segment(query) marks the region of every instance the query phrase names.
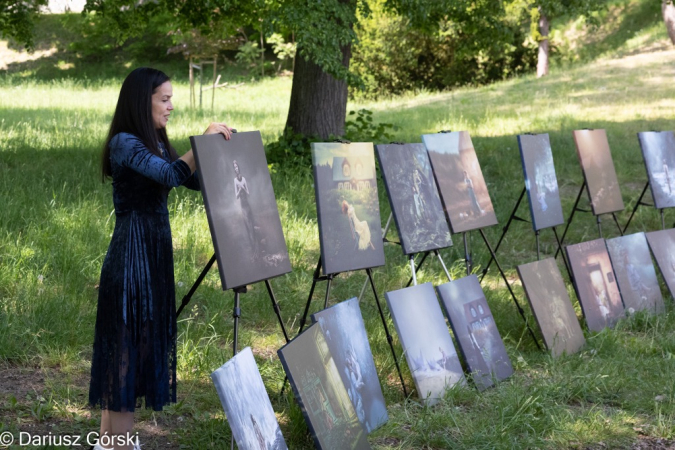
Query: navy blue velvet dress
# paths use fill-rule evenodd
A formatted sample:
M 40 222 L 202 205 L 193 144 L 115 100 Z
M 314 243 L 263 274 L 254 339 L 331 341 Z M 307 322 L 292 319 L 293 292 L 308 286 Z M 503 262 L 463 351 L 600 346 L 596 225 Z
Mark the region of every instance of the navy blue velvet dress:
M 171 161 L 167 151 L 164 158 L 152 154 L 139 139 L 130 134 L 120 133 L 110 141 L 110 153 L 113 184 L 113 200 L 116 217 L 115 229 L 102 268 L 100 282 L 92 361 L 89 404 L 113 411 L 132 412 L 144 399 L 146 407 L 159 411 L 165 405 L 176 400 L 176 324 L 172 242 L 167 204 L 169 189 L 182 185 L 198 191 L 199 185 L 197 177 L 191 174 L 189 166 L 182 160 Z

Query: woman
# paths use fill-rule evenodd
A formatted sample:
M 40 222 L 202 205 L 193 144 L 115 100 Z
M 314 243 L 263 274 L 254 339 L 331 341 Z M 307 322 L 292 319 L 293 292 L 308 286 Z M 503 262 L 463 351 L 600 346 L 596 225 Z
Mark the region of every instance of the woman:
M 93 351 L 89 400 L 91 406 L 101 406 L 101 438 L 94 448 L 98 450 L 110 447 L 120 450 L 138 448 L 138 442 L 132 445 L 126 438 L 132 431 L 134 409 L 144 400 L 146 407 L 158 411 L 165 405 L 176 400 L 176 323 L 172 244 L 167 205 L 169 189 L 182 185 L 195 190 L 199 189 L 192 149 L 179 158 L 167 138 L 166 127 L 172 109 L 172 87 L 168 77 L 157 69 L 140 68 L 131 72 L 123 83 L 102 156 L 102 179 L 112 177 L 113 193 L 116 221 L 114 232 L 102 267 Z M 220 133 L 228 140 L 231 135 L 231 129 L 225 123 L 211 123 L 204 134 Z
M 357 217 L 355 213 L 354 207 L 345 200 L 342 201 L 341 209 L 343 214 L 347 215 L 349 221 L 352 237 L 356 242 L 356 247 L 358 250 L 375 249 L 371 241 L 371 237 L 369 227 L 367 221 L 360 221 Z
M 245 226 L 253 253 L 253 261 L 257 260 L 259 257 L 259 248 L 255 230 L 255 223 L 251 206 L 248 199 L 250 194 L 246 178 L 241 174 L 239 166 L 236 160 L 233 161 L 233 166 L 235 173 L 234 183 L 235 193 L 235 197 L 239 200 Z

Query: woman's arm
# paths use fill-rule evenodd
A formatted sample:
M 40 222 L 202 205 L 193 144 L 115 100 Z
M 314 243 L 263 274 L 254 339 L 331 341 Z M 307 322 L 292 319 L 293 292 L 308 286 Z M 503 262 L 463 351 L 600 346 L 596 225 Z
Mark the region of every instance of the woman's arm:
M 111 160 L 123 167 L 127 167 L 144 176 L 151 179 L 156 182 L 169 187 L 176 187 L 182 184 L 190 177 L 191 173 L 189 165 L 180 159 L 169 163 L 164 159 L 152 153 L 145 145 L 142 141 L 132 134 L 124 133 L 120 133 L 113 138 L 110 142 L 110 154 Z
M 224 123 L 211 123 L 207 128 L 203 134 L 205 135 L 210 134 L 223 134 L 224 138 L 228 141 L 231 137 L 232 132 L 231 128 Z M 196 169 L 196 165 L 192 148 L 189 151 L 179 158 L 189 166 L 191 173 L 194 173 Z

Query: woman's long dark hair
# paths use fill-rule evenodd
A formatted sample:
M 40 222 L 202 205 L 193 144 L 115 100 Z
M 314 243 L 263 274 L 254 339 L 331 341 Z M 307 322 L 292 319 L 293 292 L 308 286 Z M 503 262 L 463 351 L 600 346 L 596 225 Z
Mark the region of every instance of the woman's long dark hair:
M 112 176 L 109 144 L 113 137 L 119 133 L 124 132 L 132 134 L 141 140 L 148 149 L 154 154 L 161 156 L 160 143 L 168 150 L 171 160 L 175 160 L 179 157 L 170 144 L 165 128 L 155 129 L 152 116 L 152 96 L 156 89 L 170 79 L 165 73 L 155 69 L 142 67 L 134 70 L 126 77 L 121 88 L 117 104 L 108 135 L 102 152 L 102 180 Z

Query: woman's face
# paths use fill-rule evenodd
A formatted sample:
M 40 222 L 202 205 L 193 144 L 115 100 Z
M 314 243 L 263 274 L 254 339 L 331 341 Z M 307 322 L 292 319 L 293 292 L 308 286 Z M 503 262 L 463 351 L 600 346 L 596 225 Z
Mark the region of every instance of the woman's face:
M 174 109 L 172 105 L 171 99 L 173 95 L 171 81 L 167 81 L 156 89 L 152 96 L 152 115 L 154 127 L 157 129 L 165 128 L 172 110 Z

